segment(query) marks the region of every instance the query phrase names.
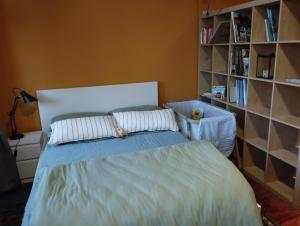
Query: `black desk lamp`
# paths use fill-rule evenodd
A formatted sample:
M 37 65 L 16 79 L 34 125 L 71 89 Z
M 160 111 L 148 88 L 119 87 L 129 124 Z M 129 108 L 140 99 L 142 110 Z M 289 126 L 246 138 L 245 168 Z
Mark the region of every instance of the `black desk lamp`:
M 34 97 L 24 91 L 25 90 L 16 89 L 13 91 L 18 90 L 18 92 L 15 96 L 11 111 L 9 112 L 10 124 L 12 132 L 11 136 L 9 138 L 12 140 L 17 140 L 22 138 L 25 136 L 22 134 L 17 132 L 17 129 L 15 121 L 15 114 L 18 104 L 19 99 L 23 98 L 22 99 L 25 104 L 37 101 L 37 98 Z

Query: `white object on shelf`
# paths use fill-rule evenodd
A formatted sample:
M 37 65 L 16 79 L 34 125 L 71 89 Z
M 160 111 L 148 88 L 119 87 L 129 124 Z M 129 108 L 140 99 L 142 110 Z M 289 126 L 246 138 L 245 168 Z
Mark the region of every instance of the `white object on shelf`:
M 16 148 L 17 149 L 17 153 L 16 160 L 19 173 L 22 183 L 25 183 L 33 181 L 33 180 L 41 151 L 43 147 L 44 140 L 42 131 L 36 131 L 32 132 L 24 133 L 24 138 L 23 138 L 19 140 L 9 140 L 9 144 L 13 153 L 15 153 Z
M 300 84 L 300 79 L 286 79 L 286 82 L 297 84 Z

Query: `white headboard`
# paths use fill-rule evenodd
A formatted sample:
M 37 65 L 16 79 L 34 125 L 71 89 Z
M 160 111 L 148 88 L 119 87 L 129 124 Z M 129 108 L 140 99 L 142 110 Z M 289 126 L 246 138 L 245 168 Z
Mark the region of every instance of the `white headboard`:
M 55 116 L 68 113 L 81 112 L 107 112 L 120 107 L 125 107 L 143 105 L 158 105 L 158 87 L 157 82 L 147 82 L 143 83 L 138 83 L 124 84 L 101 86 L 60 89 L 44 90 L 38 90 L 37 94 L 39 110 L 42 129 L 45 133 L 50 133 L 50 127 L 51 119 Z

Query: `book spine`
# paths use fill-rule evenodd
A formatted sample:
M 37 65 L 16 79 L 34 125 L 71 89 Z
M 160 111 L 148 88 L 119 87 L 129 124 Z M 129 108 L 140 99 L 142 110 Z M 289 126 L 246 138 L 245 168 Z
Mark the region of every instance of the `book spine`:
M 265 28 L 266 36 L 266 41 L 269 42 L 271 41 L 270 27 L 268 19 L 266 19 L 264 20 L 265 24 Z
M 238 80 L 235 81 L 236 85 L 235 83 L 236 87 L 236 103 L 239 104 L 239 85 Z
M 244 105 L 243 99 L 244 101 L 243 92 L 243 85 L 242 80 L 239 80 L 239 93 L 240 101 L 239 99 L 240 105 Z
M 237 33 L 235 21 L 234 16 L 235 18 L 235 13 L 233 12 L 231 12 L 231 19 L 233 32 L 234 42 L 237 43 L 238 42 L 237 37 Z
M 244 78 L 243 80 L 243 94 L 244 100 L 243 99 L 244 102 L 245 107 L 247 104 L 247 82 Z
M 276 32 L 275 21 L 273 13 L 271 9 L 269 8 L 268 7 L 267 12 L 268 17 L 270 24 L 270 29 L 272 36 L 272 41 L 276 41 Z

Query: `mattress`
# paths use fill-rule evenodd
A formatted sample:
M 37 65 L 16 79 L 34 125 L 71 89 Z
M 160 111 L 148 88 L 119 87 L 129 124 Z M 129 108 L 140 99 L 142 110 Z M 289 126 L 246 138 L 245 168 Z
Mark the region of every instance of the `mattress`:
M 25 210 L 22 226 L 29 226 L 29 221 L 31 214 L 31 206 L 33 197 L 34 197 L 39 186 L 42 175 L 45 168 L 57 166 L 78 161 L 94 159 L 100 157 L 105 157 L 130 152 L 135 152 L 176 144 L 188 142 L 188 139 L 178 132 L 166 131 L 161 132 L 147 132 L 134 134 L 123 139 L 119 138 L 81 142 L 67 144 L 55 146 L 46 145 L 45 149 L 41 155 L 33 184 L 32 190 L 27 203 Z

